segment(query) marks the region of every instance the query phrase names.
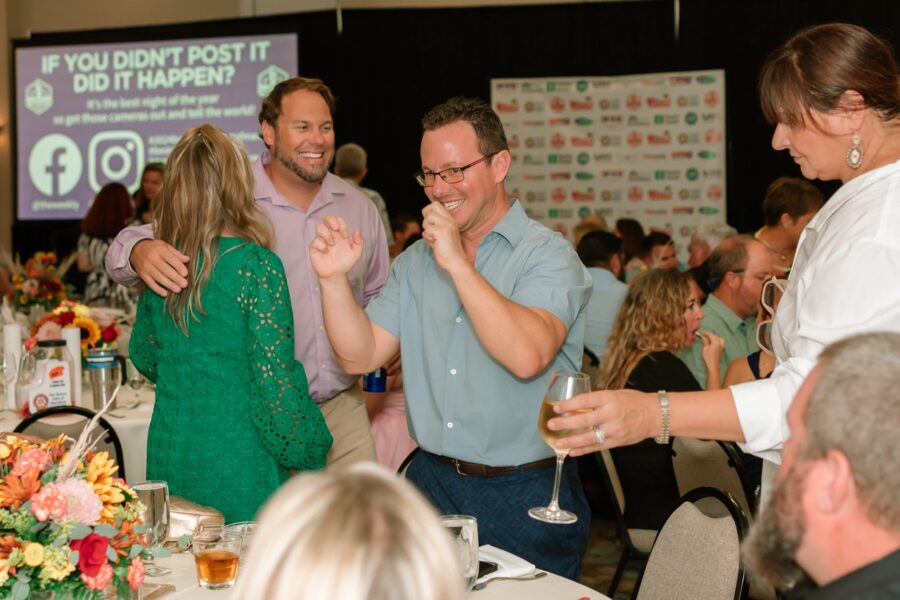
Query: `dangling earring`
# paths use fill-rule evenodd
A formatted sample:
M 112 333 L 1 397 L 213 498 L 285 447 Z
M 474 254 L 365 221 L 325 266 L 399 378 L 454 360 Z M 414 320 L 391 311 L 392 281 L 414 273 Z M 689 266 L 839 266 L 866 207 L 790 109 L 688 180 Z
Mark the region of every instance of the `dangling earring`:
M 862 163 L 863 157 L 863 151 L 860 145 L 861 141 L 861 137 L 858 131 L 854 131 L 852 136 L 851 145 L 848 150 L 846 159 L 849 166 L 853 169 L 858 169 Z

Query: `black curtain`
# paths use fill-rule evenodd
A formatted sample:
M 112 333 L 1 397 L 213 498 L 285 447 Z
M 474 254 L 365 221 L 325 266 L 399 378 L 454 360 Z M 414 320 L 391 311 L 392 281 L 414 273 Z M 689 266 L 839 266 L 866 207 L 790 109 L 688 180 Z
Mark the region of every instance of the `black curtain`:
M 343 10 L 343 32 L 337 32 L 338 17 L 334 11 L 125 30 L 36 35 L 19 45 L 108 42 L 297 31 L 300 75 L 323 78 L 339 97 L 336 118 L 337 144 L 354 141 L 368 149 L 370 174 L 364 184 L 382 192 L 392 213 L 419 213 L 425 197 L 411 176 L 419 167 L 420 116 L 434 105 L 454 95 L 490 97 L 490 78 L 606 75 L 718 68 L 726 69 L 728 160 L 728 222 L 745 232 L 761 225 L 760 202 L 767 186 L 776 176 L 800 174 L 786 153 L 775 153 L 770 146 L 772 127 L 761 118 L 755 85 L 759 66 L 770 51 L 799 28 L 816 23 L 843 21 L 861 24 L 900 47 L 900 2 L 893 0 L 681 0 L 679 37 L 675 40 L 673 3 L 669 0 L 447 9 Z M 47 247 L 51 232 L 72 224 L 17 221 L 13 233 L 14 248 L 24 256 Z M 819 185 L 829 194 L 838 186 L 832 183 Z

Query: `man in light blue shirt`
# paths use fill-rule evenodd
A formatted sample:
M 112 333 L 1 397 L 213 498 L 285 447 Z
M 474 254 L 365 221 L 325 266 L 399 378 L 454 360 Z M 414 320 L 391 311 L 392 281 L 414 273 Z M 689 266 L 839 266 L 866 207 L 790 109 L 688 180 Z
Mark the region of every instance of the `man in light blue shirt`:
M 584 311 L 590 292 L 590 277 L 564 238 L 528 218 L 518 201 L 508 199 L 503 185 L 512 160 L 499 117 L 484 101 L 455 98 L 433 109 L 423 118 L 422 171 L 416 176 L 431 203 L 423 209 L 423 238 L 395 259 L 387 285 L 364 311 L 352 299 L 346 275 L 363 250 L 360 236 L 335 217 L 319 227 L 309 255 L 319 277 L 326 329 L 340 363 L 348 372 L 365 373 L 385 364 L 402 346 L 402 363 L 411 434 L 423 450 L 409 464 L 406 476 L 444 513 L 470 514 L 478 517 L 480 541 L 519 554 L 539 567 L 576 579 L 587 540 L 590 513 L 573 462 L 565 466 L 559 504 L 579 517 L 577 524 L 561 528 L 529 519 L 527 509 L 546 504 L 553 486 L 554 452 L 540 437 L 537 427 L 540 406 L 553 370 L 579 371 L 583 349 Z
M 623 257 L 621 250 L 621 239 L 611 233 L 603 231 L 593 231 L 583 236 L 577 247 L 578 256 L 587 268 L 593 282 L 593 291 L 586 310 L 585 347 L 598 359 L 602 359 L 606 345 L 618 312 L 627 292 L 627 286 L 619 280 L 622 271 Z

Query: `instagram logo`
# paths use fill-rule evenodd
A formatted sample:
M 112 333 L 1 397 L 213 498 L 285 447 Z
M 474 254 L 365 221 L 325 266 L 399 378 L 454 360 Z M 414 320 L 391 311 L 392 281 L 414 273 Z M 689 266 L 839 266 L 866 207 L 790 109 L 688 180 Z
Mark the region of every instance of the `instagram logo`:
M 131 189 L 140 184 L 140 177 L 144 164 L 144 148 L 143 141 L 137 132 L 124 130 L 98 132 L 90 141 L 88 151 L 88 172 L 90 186 L 94 192 L 99 192 L 103 185 L 112 182 L 121 183 Z
M 69 193 L 74 189 L 81 177 L 82 167 L 82 155 L 76 143 L 66 135 L 54 133 L 44 136 L 33 146 L 28 159 L 28 169 L 31 180 L 37 190 L 48 198 L 58 198 Z

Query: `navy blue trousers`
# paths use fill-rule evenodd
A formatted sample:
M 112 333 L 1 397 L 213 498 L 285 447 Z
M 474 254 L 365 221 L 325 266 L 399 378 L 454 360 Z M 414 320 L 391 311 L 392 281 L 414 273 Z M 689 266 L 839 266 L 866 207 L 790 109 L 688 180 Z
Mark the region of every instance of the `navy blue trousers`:
M 478 522 L 479 545 L 488 544 L 511 552 L 534 564 L 538 568 L 577 581 L 580 573 L 581 562 L 587 546 L 591 515 L 574 460 L 567 460 L 564 466 L 559 499 L 560 507 L 577 515 L 578 522 L 571 525 L 548 524 L 531 518 L 528 514 L 528 508 L 548 505 L 552 492 L 554 468 L 523 470 L 494 477 L 478 477 L 459 475 L 454 467 L 442 462 L 429 453 L 420 451 L 411 462 L 405 476 L 437 507 L 440 514 L 461 514 L 475 516 Z

